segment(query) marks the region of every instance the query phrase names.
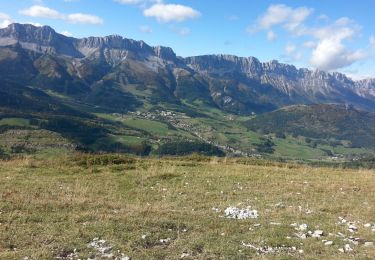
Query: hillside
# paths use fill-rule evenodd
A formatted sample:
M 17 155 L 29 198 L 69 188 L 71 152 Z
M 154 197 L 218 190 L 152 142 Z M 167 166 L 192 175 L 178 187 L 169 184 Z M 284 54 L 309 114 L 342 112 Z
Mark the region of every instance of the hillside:
M 375 113 L 358 110 L 350 106 L 340 105 L 313 105 L 307 106 L 303 105 L 286 107 L 269 113 L 263 114 L 246 122 L 247 127 L 254 131 L 259 131 L 263 133 L 274 133 L 278 135 L 287 134 L 295 136 L 301 136 L 321 140 L 345 140 L 350 142 L 350 147 L 368 147 L 370 148 L 375 146 Z

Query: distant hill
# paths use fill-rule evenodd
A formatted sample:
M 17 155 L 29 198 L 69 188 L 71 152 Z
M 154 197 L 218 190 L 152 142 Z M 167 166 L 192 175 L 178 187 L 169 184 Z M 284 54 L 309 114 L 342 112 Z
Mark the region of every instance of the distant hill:
M 249 129 L 267 134 L 274 133 L 278 135 L 287 134 L 319 139 L 327 139 L 346 140 L 350 141 L 352 147 L 366 147 L 373 148 L 375 145 L 375 113 L 357 110 L 351 106 L 326 104 L 321 104 L 317 105 L 298 105 L 286 107 L 272 112 L 263 114 L 247 121 L 246 125 Z

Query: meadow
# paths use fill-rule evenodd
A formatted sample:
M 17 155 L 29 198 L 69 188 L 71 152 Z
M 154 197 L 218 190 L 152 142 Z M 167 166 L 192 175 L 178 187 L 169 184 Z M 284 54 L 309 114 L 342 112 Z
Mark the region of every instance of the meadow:
M 375 170 L 331 168 L 272 162 L 252 159 L 203 157 L 199 156 L 182 157 L 146 158 L 117 155 L 87 155 L 78 153 L 62 155 L 58 158 L 40 159 L 26 156 L 0 161 L 0 259 L 182 259 L 249 259 L 253 258 L 272 259 L 375 259 L 375 254 L 375 213 Z M 257 210 L 257 217 L 240 219 L 233 218 L 224 211 L 230 207 L 245 210 Z

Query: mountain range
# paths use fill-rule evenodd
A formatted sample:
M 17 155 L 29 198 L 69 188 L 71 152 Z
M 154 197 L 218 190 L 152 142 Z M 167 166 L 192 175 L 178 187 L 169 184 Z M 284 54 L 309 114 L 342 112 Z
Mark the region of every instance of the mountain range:
M 143 110 L 151 111 L 172 110 L 190 117 L 207 116 L 206 111 L 219 111 L 212 120 L 229 116 L 251 116 L 257 114 L 260 119 L 263 113 L 269 118 L 273 118 L 271 112 L 288 106 L 301 105 L 330 104 L 349 106 L 361 113 L 374 116 L 363 111 L 375 111 L 375 79 L 355 81 L 341 73 L 307 69 L 281 63 L 277 61 L 261 62 L 256 57 L 239 57 L 231 55 L 207 55 L 183 58 L 176 55 L 171 48 L 160 46 L 152 47 L 144 42 L 125 38 L 117 35 L 77 39 L 60 34 L 48 26 L 38 27 L 28 24 L 12 24 L 0 30 L 0 110 L 3 118 L 12 116 L 28 118 L 35 117 L 39 120 L 38 125 L 53 131 L 63 132 L 65 136 L 82 144 L 91 144 L 97 142 L 91 139 L 114 137 L 119 122 L 114 123 L 97 116 L 101 114 L 123 114 Z M 84 136 L 74 136 L 80 129 L 94 129 L 94 137 L 86 140 Z M 204 138 L 196 131 L 191 131 L 186 127 L 188 138 L 198 138 L 206 142 L 214 142 L 209 138 Z M 251 120 L 240 126 L 253 131 L 261 130 L 250 126 Z M 168 120 L 167 125 L 172 128 L 178 125 Z M 209 129 L 219 131 L 217 127 L 210 125 Z M 132 131 L 141 130 L 128 125 Z M 233 140 L 228 137 L 226 141 L 233 144 Z M 339 114 L 343 110 L 332 109 Z M 268 128 L 266 132 L 278 132 Z M 260 127 L 264 129 L 264 124 L 259 121 Z M 231 146 L 226 149 L 236 150 Z M 306 113 L 312 113 L 307 108 Z M 340 134 L 332 137 L 342 137 Z
M 361 109 L 375 110 L 375 79 L 355 81 L 340 73 L 330 73 L 318 70 L 298 69 L 294 66 L 280 63 L 278 61 L 262 62 L 252 56 L 246 58 L 229 55 L 209 55 L 183 58 L 176 55 L 171 48 L 162 46 L 152 47 L 141 41 L 130 40 L 116 35 L 104 37 L 91 37 L 80 39 L 65 36 L 57 33 L 49 26 L 37 27 L 32 25 L 12 24 L 0 31 L 0 73 L 3 80 L 30 85 L 43 89 L 48 89 L 65 94 L 75 96 L 83 101 L 112 110 L 128 110 L 141 103 L 127 86 L 135 85 L 151 92 L 154 99 L 172 102 L 199 100 L 228 112 L 239 114 L 261 113 L 288 105 L 299 104 L 334 103 L 351 104 Z M 108 105 L 106 99 L 111 99 Z

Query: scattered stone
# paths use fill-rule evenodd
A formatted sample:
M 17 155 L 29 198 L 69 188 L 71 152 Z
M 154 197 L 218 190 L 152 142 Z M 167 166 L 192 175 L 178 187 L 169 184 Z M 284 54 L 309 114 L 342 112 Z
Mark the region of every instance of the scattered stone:
M 89 248 L 92 248 L 96 250 L 96 253 L 93 259 L 105 259 L 126 260 L 130 260 L 131 258 L 122 253 L 118 251 L 117 257 L 113 252 L 113 247 L 107 243 L 107 241 L 102 239 L 96 238 L 94 238 L 88 245 Z M 87 259 L 90 260 L 91 258 Z
M 168 244 L 171 240 L 171 238 L 167 238 L 165 239 L 160 239 L 159 242 L 163 244 Z
M 359 231 L 358 230 L 358 229 L 355 225 L 351 224 L 349 225 L 347 230 L 352 233 Z
M 79 256 L 77 250 L 78 249 L 75 249 L 71 252 L 65 252 L 59 253 L 61 254 L 54 259 L 65 260 L 74 260 L 79 258 Z M 24 260 L 26 260 L 30 258 L 25 259 L 24 257 Z
M 256 210 L 252 210 L 251 207 L 243 208 L 231 207 L 227 207 L 224 212 L 226 218 L 237 219 L 247 219 L 251 218 L 253 219 L 258 218 L 258 211 Z
M 344 224 L 348 221 L 342 217 L 339 217 L 340 222 L 338 223 L 340 224 Z
M 183 252 L 180 258 L 182 258 L 180 259 L 186 258 L 190 256 L 190 254 L 184 252 L 184 254 Z
M 302 224 L 298 226 L 295 228 L 297 231 L 304 231 L 308 229 L 308 225 L 306 224 Z
M 245 247 L 247 247 L 255 250 L 257 254 L 258 255 L 273 254 L 282 253 L 286 253 L 291 254 L 297 252 L 299 252 L 295 246 L 290 247 L 284 246 L 270 247 L 272 246 L 256 246 L 251 244 L 247 244 L 243 242 L 242 241 L 242 245 Z
M 260 227 L 262 225 L 258 223 L 256 224 L 252 225 L 255 227 Z
M 281 223 L 277 222 L 270 222 L 270 225 L 281 225 Z
M 213 207 L 212 210 L 217 213 L 221 211 L 219 208 Z
M 304 233 L 295 233 L 296 236 L 301 239 L 306 239 L 307 237 L 308 236 Z
M 364 224 L 365 229 L 366 228 L 370 228 L 372 225 L 369 223 L 365 223 L 367 224 Z
M 313 234 L 311 236 L 315 238 L 321 238 L 319 237 L 323 236 L 324 232 L 321 230 L 315 230 Z
M 374 242 L 365 242 L 364 245 L 366 247 L 370 247 L 374 246 Z
M 354 250 L 351 248 L 349 244 L 345 244 L 344 248 L 344 252 L 350 252 Z
M 275 207 L 278 208 L 285 208 L 285 204 L 282 202 L 277 202 L 279 203 L 275 204 Z
M 324 242 L 324 245 L 329 246 L 333 245 L 333 241 L 328 241 Z
M 361 243 L 362 239 L 358 237 L 354 237 L 350 236 L 350 237 L 344 239 L 344 241 L 346 241 L 350 242 L 355 245 L 358 245 L 360 241 Z

